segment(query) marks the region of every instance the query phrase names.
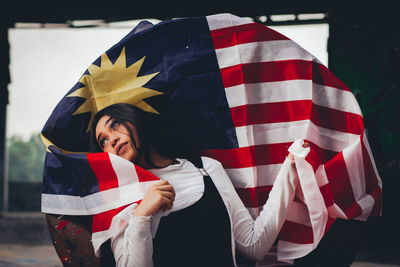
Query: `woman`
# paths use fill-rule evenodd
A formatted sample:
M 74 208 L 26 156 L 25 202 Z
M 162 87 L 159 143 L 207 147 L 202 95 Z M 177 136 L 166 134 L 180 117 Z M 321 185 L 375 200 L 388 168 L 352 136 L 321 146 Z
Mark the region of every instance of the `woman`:
M 240 199 L 220 162 L 207 157 L 187 160 L 180 151 L 175 151 L 170 139 L 163 134 L 162 125 L 158 120 L 158 115 L 147 113 L 127 104 L 116 104 L 102 110 L 96 115 L 91 133 L 91 150 L 113 153 L 138 165 L 158 176 L 161 180 L 150 188 L 139 205 L 133 203 L 128 226 L 111 239 L 111 246 L 118 266 L 235 266 L 235 250 L 237 249 L 247 257 L 257 260 L 262 260 L 275 240 L 285 220 L 287 208 L 294 196 L 297 182 L 297 175 L 290 159 L 286 159 L 270 193 L 269 199 L 256 221 L 252 218 Z

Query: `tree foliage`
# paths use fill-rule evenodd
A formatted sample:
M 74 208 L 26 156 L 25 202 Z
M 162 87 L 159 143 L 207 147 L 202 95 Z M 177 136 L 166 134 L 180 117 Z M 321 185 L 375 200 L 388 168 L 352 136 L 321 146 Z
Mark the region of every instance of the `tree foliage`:
M 45 148 L 40 139 L 39 134 L 32 134 L 29 140 L 24 141 L 22 137 L 18 136 L 13 136 L 8 139 L 9 165 L 9 169 L 8 174 L 9 180 L 41 181 L 43 176 L 43 170 L 45 155 Z

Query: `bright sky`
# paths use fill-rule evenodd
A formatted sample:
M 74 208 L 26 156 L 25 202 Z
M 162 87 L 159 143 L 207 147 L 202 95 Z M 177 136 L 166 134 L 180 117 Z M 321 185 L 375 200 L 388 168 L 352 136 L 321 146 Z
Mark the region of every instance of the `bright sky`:
M 100 55 L 117 42 L 130 31 L 133 27 L 108 27 L 106 28 L 36 28 L 24 29 L 18 28 L 9 30 L 10 54 L 10 64 L 11 82 L 8 87 L 10 95 L 10 103 L 7 110 L 7 136 L 18 135 L 28 139 L 31 134 L 40 132 L 55 106 L 72 86 L 76 83 L 88 66 Z M 273 28 L 295 41 L 319 59 L 323 64 L 327 65 L 328 56 L 327 52 L 328 24 L 315 24 L 313 25 L 291 26 L 278 26 Z

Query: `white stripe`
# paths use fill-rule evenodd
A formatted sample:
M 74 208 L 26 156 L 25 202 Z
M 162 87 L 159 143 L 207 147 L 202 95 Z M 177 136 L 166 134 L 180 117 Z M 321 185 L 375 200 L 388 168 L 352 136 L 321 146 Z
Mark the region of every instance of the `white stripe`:
M 244 168 L 239 168 L 225 169 L 225 170 L 229 177 L 232 183 L 235 188 L 251 188 L 256 186 L 255 180 L 255 176 L 257 172 L 256 169 L 258 167 L 248 167 Z
M 277 175 L 282 165 L 283 164 L 270 164 L 266 165 L 261 165 L 252 167 L 242 168 L 237 168 L 225 169 L 235 188 L 252 188 L 258 186 L 264 186 L 273 185 Z
M 352 92 L 339 89 L 314 83 L 313 86 L 313 91 L 312 95 L 313 103 L 325 107 L 340 110 L 340 111 L 354 113 L 362 116 L 362 113 L 360 109 L 357 101 L 354 96 Z
M 362 210 L 362 214 L 354 219 L 366 221 L 370 215 L 371 212 L 375 204 L 375 202 L 374 198 L 370 195 L 366 195 L 360 200 L 356 202 L 360 205 L 360 206 Z
M 359 105 L 352 92 L 339 89 L 333 87 L 325 86 L 314 83 L 310 80 L 286 80 L 288 81 L 270 82 L 264 83 L 242 84 L 226 88 L 225 91 L 228 103 L 230 108 L 240 106 L 251 104 L 269 103 L 302 100 L 312 100 L 313 103 L 317 105 L 342 111 L 362 115 Z
M 100 257 L 100 249 L 99 249 L 102 244 L 107 240 L 109 236 L 108 234 L 108 230 L 106 230 L 104 231 L 94 232 L 92 235 L 92 242 L 95 253 L 98 256 L 96 257 Z
M 93 233 L 92 237 L 93 245 L 95 252 L 98 257 L 100 257 L 100 246 L 107 240 L 113 237 L 115 237 L 119 234 L 124 231 L 128 225 L 129 220 L 132 213 L 137 206 L 137 204 L 132 204 L 122 210 L 116 215 L 113 217 L 110 225 L 108 230 L 96 232 Z
M 207 16 L 206 17 L 207 20 L 209 25 L 210 31 L 214 30 L 228 27 L 241 25 L 248 24 L 253 22 L 252 19 L 248 18 L 243 18 L 227 13 L 222 13 L 224 14 L 219 14 Z
M 259 124 L 236 127 L 236 133 L 239 147 L 244 147 L 257 145 L 274 144 L 280 143 L 293 142 L 297 139 L 306 135 L 307 125 L 308 127 L 309 122 L 307 119 L 302 121 L 293 121 L 291 122 L 277 123 Z
M 273 41 L 269 41 L 255 42 L 236 45 L 226 48 L 216 49 L 216 53 L 219 66 L 220 69 L 241 64 L 264 62 L 268 62 L 288 60 L 304 60 L 311 61 L 315 58 L 308 52 L 291 40 L 275 40 Z
M 316 172 L 315 173 L 316 180 L 319 188 L 329 183 L 329 181 L 327 177 L 325 169 L 323 164 L 320 164 Z
M 117 176 L 118 180 L 119 186 L 122 186 L 130 183 L 139 182 L 135 167 L 133 163 L 123 158 L 111 153 L 108 153 L 113 168 Z
M 310 227 L 312 227 L 307 207 L 305 204 L 295 201 L 293 201 L 290 205 L 288 209 L 287 216 L 286 220 L 294 222 L 300 224 Z
M 42 194 L 42 212 L 69 215 L 90 215 L 99 213 L 126 205 L 130 204 L 143 198 L 145 192 L 147 192 L 148 188 L 157 181 L 151 181 L 147 182 L 134 183 L 92 194 L 84 197 L 65 195 Z
M 300 244 L 284 241 L 279 240 L 278 243 L 278 261 L 293 260 L 302 257 L 306 255 L 314 249 L 314 248 L 313 244 Z
M 343 150 L 343 157 L 347 168 L 347 172 L 349 176 L 349 180 L 352 187 L 353 194 L 356 201 L 360 200 L 366 194 L 365 176 L 362 151 L 361 148 L 361 140 L 358 138 L 355 142 Z
M 278 123 L 261 124 L 241 126 L 235 128 L 239 147 L 245 147 L 259 145 L 285 143 L 293 142 L 300 138 L 306 139 L 324 149 L 325 149 L 337 152 L 341 151 L 349 145 L 359 139 L 359 135 L 337 131 L 316 126 L 313 122 L 306 120 L 301 121 L 297 121 Z
M 314 171 L 311 165 L 305 160 L 307 149 L 302 147 L 300 142 L 295 142 L 288 150 L 294 154 L 296 167 L 300 183 L 299 183 L 302 189 L 305 201 L 308 207 L 311 222 L 313 231 L 313 246 L 316 247 L 319 242 L 322 238 L 325 232 L 326 224 L 328 220 L 328 212 L 325 205 L 324 200 L 320 192 L 316 179 Z
M 347 147 L 350 144 L 356 140 L 359 139 L 359 135 L 343 132 L 333 130 L 317 126 L 312 122 L 310 120 L 309 126 L 306 133 L 304 138 L 316 144 L 321 148 L 337 152 L 341 151 Z
M 330 217 L 335 218 L 339 218 L 347 220 L 348 218 L 346 214 L 343 211 L 337 204 L 334 204 L 328 207 L 327 208 L 328 213 Z
M 381 189 L 382 187 L 382 182 L 380 176 L 376 167 L 375 161 L 370 147 L 367 138 L 365 130 L 364 131 L 363 138 L 363 142 L 368 152 L 371 163 L 376 176 L 378 180 L 378 185 Z
M 312 100 L 312 87 L 313 85 L 311 80 L 285 80 L 287 81 L 246 84 L 242 84 L 226 88 L 225 91 L 228 103 L 230 108 L 250 104 L 255 104 L 279 102 L 302 100 Z
M 315 173 L 315 177 L 319 188 L 329 183 L 329 181 L 327 177 L 325 169 L 323 164 L 321 165 L 320 165 Z M 348 219 L 344 212 L 343 211 L 337 204 L 333 203 L 333 204 L 327 207 L 327 209 L 329 216 L 333 218 L 337 218 Z
M 89 214 L 86 209 L 82 198 L 78 196 L 63 195 L 47 194 L 42 193 L 41 198 L 41 211 L 45 213 L 61 214 L 72 215 L 87 215 Z

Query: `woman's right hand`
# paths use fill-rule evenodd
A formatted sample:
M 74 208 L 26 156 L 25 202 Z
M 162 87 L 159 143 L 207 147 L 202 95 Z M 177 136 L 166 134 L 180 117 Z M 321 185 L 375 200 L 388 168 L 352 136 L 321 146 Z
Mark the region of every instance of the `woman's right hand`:
M 142 200 L 133 213 L 137 216 L 150 216 L 156 213 L 161 209 L 164 211 L 170 209 L 172 205 L 175 198 L 175 192 L 173 187 L 165 180 L 164 180 L 154 184 L 150 187 Z
M 291 161 L 291 162 L 294 166 L 295 163 L 294 156 L 291 152 L 290 154 L 289 152 L 288 157 Z M 306 141 L 305 140 L 302 146 L 304 148 L 306 148 L 310 146 L 310 144 Z

